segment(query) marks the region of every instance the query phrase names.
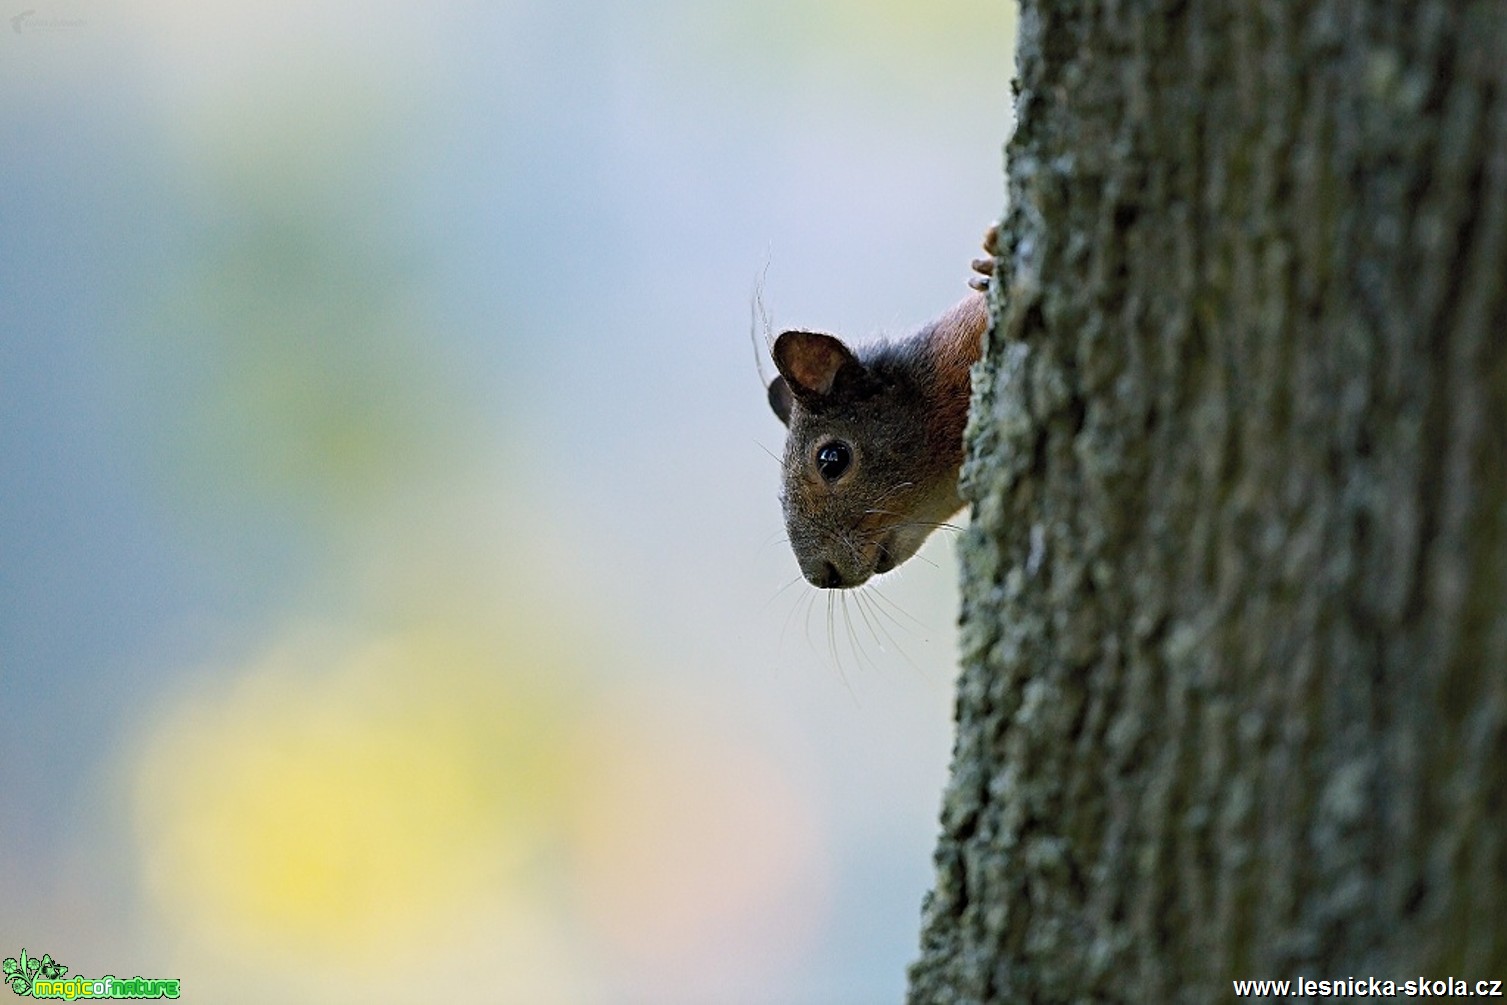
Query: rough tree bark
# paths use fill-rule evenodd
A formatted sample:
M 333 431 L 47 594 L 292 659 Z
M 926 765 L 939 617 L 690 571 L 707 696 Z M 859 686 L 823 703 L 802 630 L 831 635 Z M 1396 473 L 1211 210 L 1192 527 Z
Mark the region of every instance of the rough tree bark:
M 962 650 L 955 754 L 910 1002 L 1232 1001 L 1232 978 L 1507 978 L 1507 277 L 1507 2 L 1432 0 L 1023 0 L 1017 61 L 1017 132 L 1007 151 L 1010 199 L 991 331 L 976 379 L 964 485 L 975 512 L 963 549 Z

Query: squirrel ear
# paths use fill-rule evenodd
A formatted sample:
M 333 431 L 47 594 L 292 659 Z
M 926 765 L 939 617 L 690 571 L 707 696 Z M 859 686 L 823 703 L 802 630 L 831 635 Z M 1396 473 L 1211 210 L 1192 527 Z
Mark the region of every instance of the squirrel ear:
M 786 331 L 779 336 L 774 345 L 772 353 L 776 367 L 789 385 L 788 390 L 798 397 L 817 397 L 829 394 L 842 371 L 849 366 L 862 368 L 856 358 L 842 341 L 828 334 L 803 331 Z
M 771 408 L 784 425 L 789 426 L 793 397 L 789 386 L 784 377 L 776 376 L 768 386 L 768 398 Z

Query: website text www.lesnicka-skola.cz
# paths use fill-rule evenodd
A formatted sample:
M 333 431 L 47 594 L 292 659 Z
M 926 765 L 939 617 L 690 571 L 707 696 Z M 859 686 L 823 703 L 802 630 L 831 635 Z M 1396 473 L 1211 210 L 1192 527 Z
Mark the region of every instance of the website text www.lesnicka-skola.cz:
M 1432 979 L 1414 978 L 1401 981 L 1370 978 L 1349 978 L 1333 980 L 1301 978 L 1292 980 L 1233 980 L 1233 989 L 1236 997 L 1454 997 L 1503 997 L 1505 983 L 1501 980 L 1485 980 L 1469 981 L 1457 978 Z

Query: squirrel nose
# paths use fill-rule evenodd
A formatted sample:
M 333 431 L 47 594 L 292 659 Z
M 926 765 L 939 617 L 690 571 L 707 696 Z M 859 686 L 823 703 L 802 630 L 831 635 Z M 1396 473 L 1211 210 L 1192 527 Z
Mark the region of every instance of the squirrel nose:
M 828 589 L 841 588 L 844 584 L 843 577 L 832 562 L 824 562 L 819 581 L 816 585 Z

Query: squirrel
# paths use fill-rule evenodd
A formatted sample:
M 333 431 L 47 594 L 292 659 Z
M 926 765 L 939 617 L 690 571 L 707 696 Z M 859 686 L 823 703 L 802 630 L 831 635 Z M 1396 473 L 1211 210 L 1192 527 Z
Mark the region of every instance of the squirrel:
M 996 265 L 998 224 L 983 239 L 987 257 L 973 260 L 969 296 L 903 340 L 851 348 L 833 334 L 795 329 L 781 333 L 770 349 L 778 374 L 767 387 L 769 405 L 787 428 L 781 499 L 789 539 L 805 580 L 823 589 L 852 589 L 912 558 L 928 535 L 962 507 L 958 483 L 971 390 L 970 368 L 980 357 L 989 312 L 984 292 Z

